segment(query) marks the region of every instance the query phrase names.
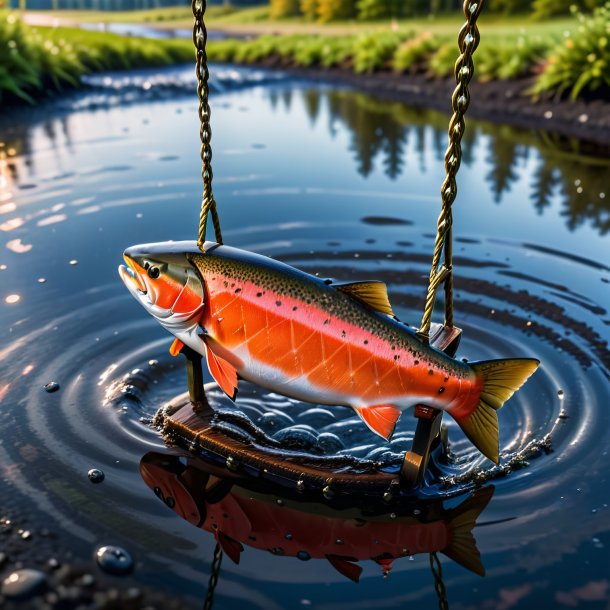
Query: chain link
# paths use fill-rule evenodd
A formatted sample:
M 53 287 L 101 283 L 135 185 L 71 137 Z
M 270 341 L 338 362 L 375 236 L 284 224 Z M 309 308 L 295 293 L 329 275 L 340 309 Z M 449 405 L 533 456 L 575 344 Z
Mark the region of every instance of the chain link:
M 434 586 L 439 602 L 439 610 L 448 610 L 449 606 L 446 594 L 446 590 L 443 581 L 442 566 L 436 553 L 430 553 L 429 559 L 430 561 L 430 567 L 434 577 Z
M 211 610 L 213 606 L 215 589 L 217 585 L 219 577 L 223 554 L 220 545 L 216 544 L 214 551 L 214 553 L 207 593 L 203 608 L 205 610 Z
M 216 241 L 222 245 L 222 237 L 220 223 L 212 188 L 213 172 L 212 167 L 211 130 L 211 111 L 208 99 L 209 95 L 209 73 L 206 54 L 207 32 L 203 19 L 206 8 L 206 0 L 192 0 L 192 10 L 194 18 L 194 22 L 192 39 L 196 49 L 197 92 L 199 100 L 198 114 L 200 121 L 200 132 L 201 146 L 200 151 L 202 163 L 203 194 L 200 215 L 198 237 L 197 241 L 199 248 L 203 251 L 205 240 L 208 215 L 211 211 Z
M 466 20 L 459 33 L 458 40 L 460 55 L 455 64 L 454 72 L 457 85 L 452 96 L 452 105 L 453 115 L 450 121 L 448 130 L 449 144 L 444 157 L 446 177 L 441 188 L 442 208 L 439 218 L 436 238 L 423 317 L 418 334 L 424 341 L 428 342 L 432 316 L 438 286 L 444 282 L 445 294 L 445 326 L 453 327 L 453 280 L 452 257 L 452 206 L 457 194 L 456 176 L 460 166 L 462 154 L 461 139 L 465 130 L 464 116 L 470 103 L 470 95 L 468 87 L 474 72 L 473 55 L 480 41 L 480 36 L 476 21 L 483 7 L 485 0 L 465 0 L 463 9 Z M 444 250 L 444 260 L 441 266 L 441 256 Z

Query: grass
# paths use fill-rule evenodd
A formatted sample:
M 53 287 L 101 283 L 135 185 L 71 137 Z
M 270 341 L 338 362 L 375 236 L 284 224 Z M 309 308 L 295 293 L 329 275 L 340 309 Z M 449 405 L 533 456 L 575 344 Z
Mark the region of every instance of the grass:
M 13 12 L 0 11 L 0 104 L 18 98 L 31 103 L 51 92 L 78 86 L 83 74 L 98 71 L 162 66 L 192 61 L 194 54 L 191 40 L 159 40 L 141 39 L 98 32 L 91 32 L 75 28 L 30 27 L 21 22 Z

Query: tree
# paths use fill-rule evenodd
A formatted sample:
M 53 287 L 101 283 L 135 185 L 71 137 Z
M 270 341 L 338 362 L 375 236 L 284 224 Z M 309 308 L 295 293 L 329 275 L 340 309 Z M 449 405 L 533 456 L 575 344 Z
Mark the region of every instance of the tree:
M 313 21 L 317 20 L 318 14 L 318 8 L 319 0 L 300 0 L 300 10 L 306 19 Z
M 319 0 L 317 11 L 319 22 L 327 22 L 336 20 L 349 19 L 355 17 L 356 9 L 355 0 Z
M 554 16 L 561 15 L 569 15 L 572 5 L 582 12 L 589 12 L 604 3 L 597 0 L 533 0 L 533 6 L 534 18 L 539 19 L 543 19 Z
M 279 18 L 293 16 L 299 14 L 299 0 L 270 0 L 270 11 L 269 13 L 271 18 Z

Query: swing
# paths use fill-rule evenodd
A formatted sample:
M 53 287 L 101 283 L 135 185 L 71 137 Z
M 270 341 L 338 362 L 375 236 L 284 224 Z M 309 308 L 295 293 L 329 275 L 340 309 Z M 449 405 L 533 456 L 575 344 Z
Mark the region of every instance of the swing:
M 422 484 L 432 450 L 442 444 L 442 411 L 421 405 L 415 407 L 414 414 L 417 424 L 411 448 L 406 452 L 398 475 L 384 472 L 364 473 L 342 469 L 337 473 L 313 460 L 279 459 L 262 448 L 243 443 L 215 427 L 215 413 L 208 403 L 203 383 L 201 355 L 185 345 L 180 351 L 186 358 L 188 394 L 179 397 L 157 415 L 156 420 L 167 442 L 185 447 L 214 462 L 224 463 L 229 470 L 243 469 L 253 476 L 274 479 L 290 487 L 318 488 L 323 494 L 346 492 L 357 488 L 359 493 L 388 494 L 397 488 L 412 489 Z M 461 140 L 465 127 L 464 117 L 470 101 L 468 86 L 474 70 L 472 57 L 479 43 L 479 34 L 476 22 L 485 1 L 465 0 L 463 7 L 466 20 L 458 36 L 460 55 L 455 65 L 456 87 L 452 96 L 452 116 L 448 128 L 449 144 L 444 159 L 446 177 L 441 188 L 442 209 L 439 218 L 423 317 L 417 334 L 422 341 L 454 357 L 460 341 L 461 330 L 453 323 L 452 208 L 457 193 L 456 176 L 460 166 L 461 154 Z M 205 0 L 192 0 L 192 8 L 194 17 L 193 40 L 196 50 L 196 66 L 198 85 L 203 191 L 197 245 L 204 252 L 208 215 L 212 217 L 216 243 L 223 244 L 218 211 L 212 188 L 213 178 L 207 56 L 206 51 L 207 33 L 204 21 Z M 442 284 L 445 292 L 445 315 L 443 324 L 432 324 L 432 315 L 437 292 Z

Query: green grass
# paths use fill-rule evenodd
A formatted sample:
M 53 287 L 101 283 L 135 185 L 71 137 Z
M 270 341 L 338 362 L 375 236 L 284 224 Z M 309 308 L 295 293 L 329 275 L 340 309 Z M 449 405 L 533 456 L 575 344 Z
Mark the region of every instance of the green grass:
M 163 66 L 183 62 L 193 61 L 194 53 L 191 40 L 159 40 L 141 39 L 98 32 L 90 32 L 75 28 L 33 28 L 22 23 L 14 13 L 0 11 L 0 104 L 17 98 L 31 102 L 51 92 L 78 86 L 81 75 L 96 71 Z

